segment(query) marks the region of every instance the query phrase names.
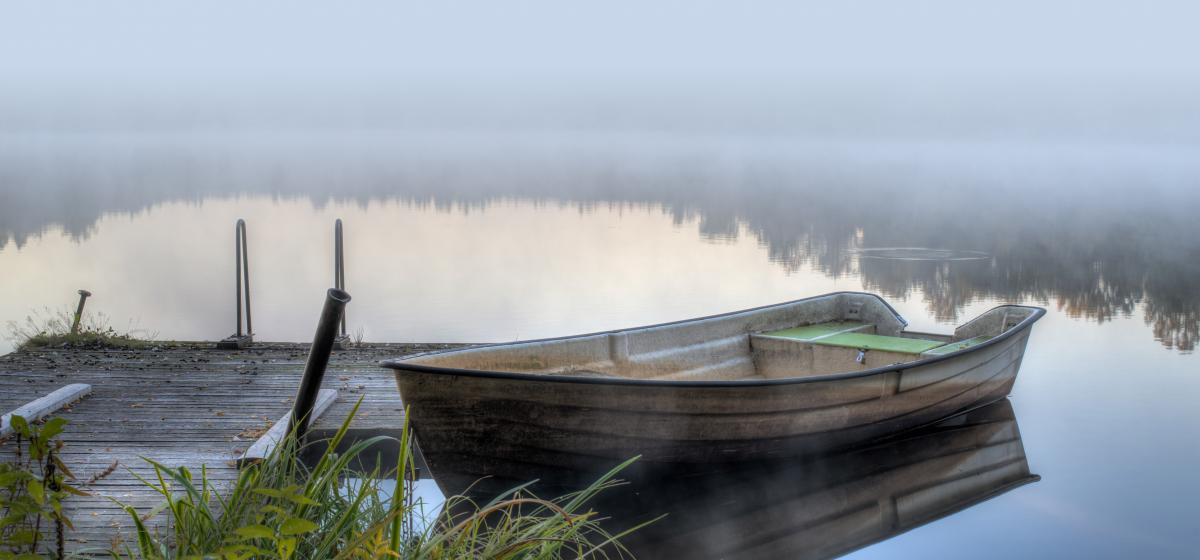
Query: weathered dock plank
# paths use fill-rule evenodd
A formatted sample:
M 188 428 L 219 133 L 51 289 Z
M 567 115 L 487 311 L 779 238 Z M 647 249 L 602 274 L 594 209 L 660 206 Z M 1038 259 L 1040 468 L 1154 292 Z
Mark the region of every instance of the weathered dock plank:
M 16 432 L 12 422 L 13 417 L 19 417 L 28 422 L 37 422 L 52 415 L 64 407 L 85 397 L 92 391 L 90 385 L 77 383 L 65 385 L 46 395 L 37 398 L 14 409 L 0 417 L 0 440 Z
M 202 464 L 218 487 L 229 484 L 236 476 L 236 459 L 276 420 L 290 409 L 307 355 L 308 344 L 260 343 L 244 350 L 215 350 L 212 343 L 166 343 L 133 350 L 37 349 L 0 356 L 0 410 L 7 403 L 24 403 L 72 382 L 92 385 L 92 395 L 58 413 L 70 421 L 64 435 L 63 459 L 83 481 L 116 464 L 116 470 L 86 487 L 92 497 L 71 497 L 66 504 L 77 529 L 68 534 L 71 550 L 105 549 L 115 540 L 130 542 L 129 519 L 113 499 L 147 511 L 161 500 L 131 474 L 147 476 L 152 473 L 143 456 L 173 466 L 185 465 L 197 472 Z M 379 360 L 452 346 L 437 344 L 364 344 L 333 353 L 323 387 L 338 390 L 338 400 L 315 422 L 314 431 L 335 429 L 361 396 L 364 401 L 353 427 L 365 431 L 394 429 L 402 423 L 403 410 L 390 372 L 378 367 Z M 12 440 L 0 442 L 0 460 L 11 460 L 16 445 Z M 162 529 L 162 518 L 150 520 L 149 525 Z

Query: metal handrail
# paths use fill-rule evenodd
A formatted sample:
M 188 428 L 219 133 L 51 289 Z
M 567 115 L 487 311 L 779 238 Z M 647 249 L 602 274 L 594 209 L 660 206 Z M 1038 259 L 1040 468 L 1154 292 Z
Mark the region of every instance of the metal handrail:
M 344 262 L 343 239 L 343 225 L 342 221 L 339 217 L 335 222 L 334 236 L 335 238 L 334 287 L 338 290 L 345 291 L 345 275 Z M 341 317 L 340 326 L 340 337 L 347 337 L 346 318 L 344 312 Z
M 250 284 L 248 261 L 247 234 L 245 220 L 239 218 L 236 223 L 235 230 L 235 262 L 236 320 L 236 336 L 240 337 L 244 335 L 252 336 Z M 243 283 L 244 285 L 245 315 L 246 330 L 243 334 L 242 326 L 243 304 Z
M 252 344 L 253 332 L 251 313 L 250 280 L 248 261 L 247 233 L 245 221 L 239 218 L 235 225 L 235 290 L 236 324 L 235 334 L 229 336 L 217 343 L 217 349 L 242 349 L 248 347 Z M 245 331 L 243 331 L 243 308 L 245 317 Z

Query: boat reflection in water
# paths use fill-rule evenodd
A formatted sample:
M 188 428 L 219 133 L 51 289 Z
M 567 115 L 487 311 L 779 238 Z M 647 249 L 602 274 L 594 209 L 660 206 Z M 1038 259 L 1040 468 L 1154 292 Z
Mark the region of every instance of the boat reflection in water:
M 613 521 L 611 532 L 667 515 L 621 540 L 638 558 L 830 558 L 867 546 L 957 512 L 1039 478 L 1030 471 L 1011 404 L 1006 399 L 917 430 L 909 431 L 871 444 L 810 459 L 768 463 L 671 466 L 640 464 L 621 474 L 630 484 L 605 491 L 593 508 Z M 544 496 L 583 484 L 596 474 L 490 459 L 497 475 L 479 480 L 472 474 L 455 472 L 455 462 L 439 462 L 439 470 L 432 473 L 446 495 L 469 493 L 478 498 L 538 476 L 535 492 Z M 469 471 L 478 465 L 477 458 L 463 461 Z

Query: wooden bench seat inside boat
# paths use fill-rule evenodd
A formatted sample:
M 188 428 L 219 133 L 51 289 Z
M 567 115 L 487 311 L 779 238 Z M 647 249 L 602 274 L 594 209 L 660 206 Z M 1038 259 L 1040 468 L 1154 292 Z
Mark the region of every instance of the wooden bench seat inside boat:
M 933 356 L 944 355 L 971 347 L 990 340 L 993 336 L 979 336 L 968 339 L 952 342 L 933 348 L 923 352 L 923 356 Z
M 767 378 L 797 377 L 867 369 L 896 363 L 920 360 L 925 353 L 946 345 L 948 341 L 943 337 L 939 340 L 922 338 L 915 336 L 892 336 L 875 334 L 875 325 L 857 322 L 840 321 L 766 332 L 750 336 L 757 374 Z
M 856 332 L 874 332 L 875 328 L 873 324 L 866 324 L 860 321 L 836 321 L 831 322 L 801 326 L 762 333 L 763 335 L 807 341 L 812 341 L 835 335 Z
M 756 374 L 765 378 L 781 378 L 860 370 L 944 355 L 963 350 L 990 340 L 992 335 L 984 335 L 958 340 L 950 336 L 919 333 L 903 333 L 899 336 L 874 334 L 874 325 L 848 321 L 840 321 L 792 328 L 751 335 L 751 345 L 754 356 Z M 858 354 L 863 350 L 862 361 Z
M 942 341 L 918 339 L 905 337 L 896 337 L 854 332 L 834 335 L 815 340 L 813 344 L 836 346 L 867 350 L 879 350 L 899 353 L 918 354 L 937 348 L 946 344 Z

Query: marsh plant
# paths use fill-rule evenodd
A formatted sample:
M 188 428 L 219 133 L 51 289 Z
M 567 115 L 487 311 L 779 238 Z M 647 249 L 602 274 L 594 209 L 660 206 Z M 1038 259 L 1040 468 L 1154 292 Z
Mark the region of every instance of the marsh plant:
M 123 333 L 111 326 L 110 318 L 105 314 L 85 311 L 81 317 L 78 329 L 73 333 L 74 311 L 66 308 L 55 310 L 47 307 L 27 315 L 24 321 L 11 321 L 7 323 L 8 337 L 17 347 L 23 349 L 43 347 L 127 348 L 143 347 L 148 341 L 154 338 L 154 334 L 136 328 L 131 324 Z
M 59 452 L 64 444 L 57 438 L 67 423 L 63 418 L 53 418 L 40 425 L 28 422 L 23 416 L 13 415 L 10 420 L 13 431 L 11 437 L 15 461 L 0 462 L 0 559 L 64 558 L 65 531 L 72 528 L 71 520 L 64 514 L 62 504 L 69 494 L 85 494 L 67 483 L 75 477 L 61 460 Z
M 231 488 L 216 488 L 203 467 L 198 474 L 184 467 L 170 467 L 151 460 L 155 475 L 142 481 L 163 495 L 163 504 L 148 512 L 124 506 L 136 528 L 137 540 L 111 552 L 115 556 L 161 559 L 194 558 L 244 559 L 387 558 L 412 559 L 534 559 L 630 557 L 617 540 L 632 529 L 613 536 L 600 526 L 601 518 L 588 505 L 597 494 L 620 484 L 615 477 L 627 462 L 579 492 L 546 501 L 531 494 L 527 485 L 512 489 L 481 505 L 460 496 L 452 496 L 433 520 L 420 519 L 423 511 L 410 492 L 417 472 L 407 424 L 400 439 L 397 466 L 385 472 L 377 466 L 365 473 L 354 464 L 380 464 L 365 456 L 374 445 L 396 439 L 382 436 L 357 441 L 338 453 L 358 404 L 329 441 L 320 442 L 324 447 L 315 463 L 301 461 L 305 450 L 289 435 L 264 460 L 243 469 Z M 149 529 L 144 521 L 160 513 L 167 515 L 167 535 Z M 383 482 L 395 481 L 395 491 L 385 490 Z

